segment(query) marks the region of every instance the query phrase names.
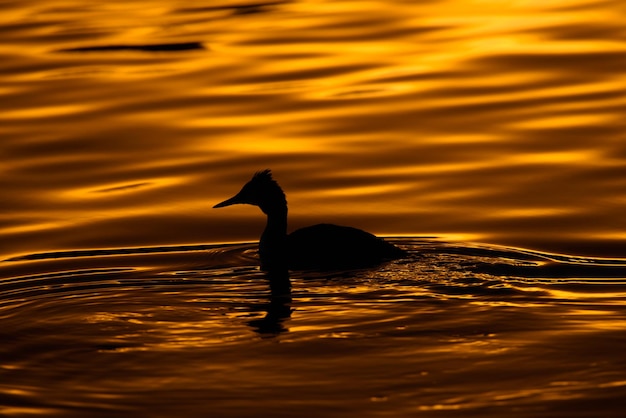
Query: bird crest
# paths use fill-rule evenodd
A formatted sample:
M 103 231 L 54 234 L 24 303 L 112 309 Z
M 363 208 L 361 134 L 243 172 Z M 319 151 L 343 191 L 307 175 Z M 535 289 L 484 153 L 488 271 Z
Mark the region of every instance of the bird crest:
M 273 179 L 272 174 L 270 169 L 264 169 L 266 170 L 256 172 L 251 180 L 251 183 L 255 184 L 261 187 L 265 190 L 270 190 L 276 193 L 279 189 L 281 195 L 284 197 L 284 193 L 281 188 L 277 181 Z
M 278 207 L 286 205 L 286 197 L 282 189 L 275 179 L 274 181 L 270 168 L 256 172 L 252 178 L 246 186 L 244 186 L 244 190 L 248 189 L 251 195 L 255 196 L 256 204 L 261 207 L 264 211 L 268 208 L 275 206 Z
M 253 175 L 253 180 L 262 181 L 266 182 L 264 181 L 270 182 L 268 181 L 277 182 L 273 179 L 272 174 L 270 169 L 264 169 L 266 170 L 258 171 Z

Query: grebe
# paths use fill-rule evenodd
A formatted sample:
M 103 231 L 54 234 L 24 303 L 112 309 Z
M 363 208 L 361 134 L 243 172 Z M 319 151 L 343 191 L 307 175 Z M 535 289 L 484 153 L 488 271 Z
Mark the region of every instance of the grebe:
M 267 216 L 267 224 L 259 242 L 259 254 L 262 270 L 271 272 L 285 269 L 298 270 L 323 270 L 371 267 L 387 260 L 400 258 L 406 255 L 405 251 L 365 231 L 350 227 L 327 224 L 320 224 L 300 229 L 287 235 L 287 203 L 285 194 L 268 169 L 256 173 L 248 183 L 233 197 L 215 205 L 214 209 L 235 204 L 248 204 L 258 206 Z

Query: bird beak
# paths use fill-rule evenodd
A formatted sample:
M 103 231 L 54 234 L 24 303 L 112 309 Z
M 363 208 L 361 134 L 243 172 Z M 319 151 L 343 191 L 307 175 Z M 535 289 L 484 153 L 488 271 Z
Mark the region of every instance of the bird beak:
M 219 208 L 228 206 L 236 204 L 240 204 L 244 203 L 238 194 L 220 203 L 216 204 L 213 208 Z

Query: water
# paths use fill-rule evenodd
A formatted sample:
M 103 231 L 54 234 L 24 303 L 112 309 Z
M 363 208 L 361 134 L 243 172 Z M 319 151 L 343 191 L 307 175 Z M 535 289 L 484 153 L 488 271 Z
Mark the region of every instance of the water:
M 293 292 L 271 295 L 266 277 L 256 269 L 255 244 L 110 250 L 107 254 L 48 254 L 4 262 L 1 291 L 2 339 L 2 400 L 4 416 L 182 416 L 256 416 L 260 413 L 281 416 L 569 416 L 619 416 L 623 410 L 626 365 L 623 354 L 626 319 L 626 260 L 561 259 L 552 255 L 491 247 L 462 246 L 426 239 L 394 240 L 412 253 L 407 257 L 370 270 L 324 273 L 292 273 Z
M 89 4 L 70 0 L 26 1 L 0 3 L 0 191 L 0 339 L 0 416 L 233 416 L 433 416 L 622 417 L 626 367 L 623 360 L 626 269 L 626 129 L 626 41 L 624 4 L 617 1 L 308 1 L 232 2 L 117 1 Z M 370 270 L 327 273 L 293 273 L 291 295 L 271 295 L 266 277 L 257 268 L 255 244 L 265 221 L 257 209 L 243 206 L 213 211 L 209 207 L 233 195 L 255 171 L 270 167 L 288 195 L 291 229 L 319 222 L 345 224 L 390 237 L 413 255 Z

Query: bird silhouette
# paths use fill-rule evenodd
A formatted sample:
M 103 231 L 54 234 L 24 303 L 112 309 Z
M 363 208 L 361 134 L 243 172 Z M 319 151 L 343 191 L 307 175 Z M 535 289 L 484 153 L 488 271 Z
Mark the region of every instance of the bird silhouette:
M 303 228 L 287 234 L 287 202 L 285 194 L 268 169 L 255 173 L 251 180 L 234 196 L 214 206 L 215 209 L 236 204 L 248 204 L 258 206 L 267 216 L 267 223 L 259 242 L 259 254 L 262 270 L 272 272 L 284 270 L 325 270 L 362 268 L 375 266 L 385 261 L 404 257 L 407 252 L 370 233 L 356 228 L 331 224 L 319 224 Z

